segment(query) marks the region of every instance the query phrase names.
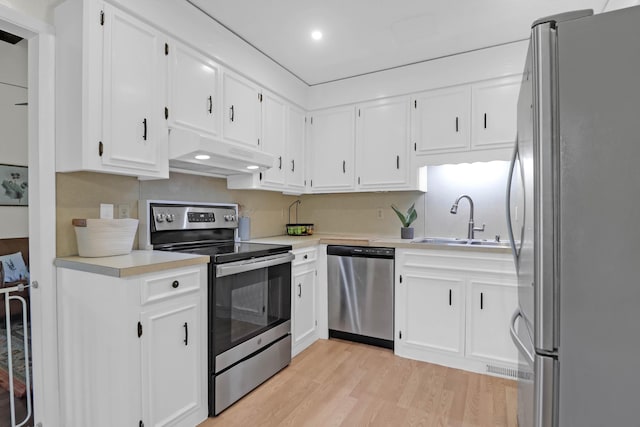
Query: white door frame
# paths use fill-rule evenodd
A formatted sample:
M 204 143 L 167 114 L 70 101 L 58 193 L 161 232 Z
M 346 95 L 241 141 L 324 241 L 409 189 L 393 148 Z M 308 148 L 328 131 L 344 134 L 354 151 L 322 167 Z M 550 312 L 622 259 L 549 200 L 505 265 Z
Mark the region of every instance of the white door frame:
M 28 40 L 28 130 L 29 202 L 29 242 L 30 276 L 33 285 L 30 299 L 33 366 L 34 420 L 36 427 L 59 427 L 58 368 L 56 294 L 56 272 L 53 264 L 56 254 L 56 225 L 55 124 L 54 86 L 55 44 L 54 30 L 52 26 L 8 7 L 0 5 L 0 28 Z

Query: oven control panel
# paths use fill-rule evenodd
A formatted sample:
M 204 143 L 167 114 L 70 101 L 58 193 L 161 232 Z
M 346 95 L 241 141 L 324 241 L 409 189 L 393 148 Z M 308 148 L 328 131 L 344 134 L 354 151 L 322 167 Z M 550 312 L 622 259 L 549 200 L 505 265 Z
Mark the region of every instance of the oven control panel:
M 151 205 L 150 210 L 151 220 L 154 225 L 154 231 L 182 230 L 222 228 L 238 228 L 237 213 L 235 207 L 219 206 L 195 206 L 161 205 Z

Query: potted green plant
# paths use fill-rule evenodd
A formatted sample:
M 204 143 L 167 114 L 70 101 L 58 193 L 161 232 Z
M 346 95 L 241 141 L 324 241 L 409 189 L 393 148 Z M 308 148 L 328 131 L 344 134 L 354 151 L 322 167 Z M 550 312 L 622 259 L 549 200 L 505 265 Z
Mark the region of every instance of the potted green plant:
M 415 202 L 407 211 L 406 213 L 401 212 L 396 206 L 392 204 L 391 207 L 397 215 L 400 220 L 402 224 L 401 233 L 401 239 L 413 239 L 414 235 L 414 228 L 410 226 L 417 218 L 417 213 L 415 209 Z

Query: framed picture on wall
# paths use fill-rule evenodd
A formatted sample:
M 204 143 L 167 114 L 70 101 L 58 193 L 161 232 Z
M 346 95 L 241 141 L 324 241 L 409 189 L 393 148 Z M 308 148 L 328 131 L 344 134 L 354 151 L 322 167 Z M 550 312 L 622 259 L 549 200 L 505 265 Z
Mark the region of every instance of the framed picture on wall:
M 28 206 L 28 168 L 23 166 L 0 164 L 0 206 Z

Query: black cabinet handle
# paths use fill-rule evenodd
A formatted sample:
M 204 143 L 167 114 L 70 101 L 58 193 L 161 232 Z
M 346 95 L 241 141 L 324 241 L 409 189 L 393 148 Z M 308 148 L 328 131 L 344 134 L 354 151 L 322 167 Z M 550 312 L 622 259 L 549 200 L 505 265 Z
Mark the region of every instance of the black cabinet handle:
M 279 168 L 281 171 L 282 167 L 282 156 L 279 156 Z
M 212 114 L 212 96 L 210 96 L 208 97 L 209 103 L 209 108 L 208 110 L 209 114 Z
M 142 124 L 143 122 L 143 140 L 147 141 L 147 120 L 148 119 L 144 118 Z
M 396 164 L 398 171 L 400 168 L 400 160 L 399 155 L 397 155 Z
M 298 284 L 299 290 L 298 296 L 301 297 L 302 292 L 301 285 L 302 284 Z
M 291 171 L 294 172 L 295 170 L 295 160 L 291 160 L 292 168 L 291 166 Z
M 231 105 L 230 110 L 230 121 L 233 122 L 234 120 L 234 115 L 235 115 L 234 111 L 234 107 L 235 106 Z
M 343 166 L 342 164 L 343 168 L 343 173 L 346 173 L 346 161 L 343 160 Z
M 453 305 L 452 304 L 452 291 L 450 288 L 449 293 L 449 306 Z
M 488 114 L 484 113 L 484 129 L 487 129 L 487 115 Z
M 179 287 L 179 282 L 180 281 L 176 280 L 172 282 L 172 287 L 175 289 Z
M 455 125 L 456 132 L 459 132 L 459 118 L 457 117 L 456 116 Z
M 308 259 L 308 254 L 305 254 L 303 258 L 303 259 L 307 260 L 305 259 Z
M 481 291 L 480 296 L 480 307 L 482 311 L 483 309 L 483 294 Z
M 185 334 L 184 342 L 185 346 L 188 345 L 188 324 L 186 321 L 183 326 L 184 326 Z

